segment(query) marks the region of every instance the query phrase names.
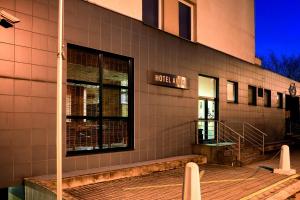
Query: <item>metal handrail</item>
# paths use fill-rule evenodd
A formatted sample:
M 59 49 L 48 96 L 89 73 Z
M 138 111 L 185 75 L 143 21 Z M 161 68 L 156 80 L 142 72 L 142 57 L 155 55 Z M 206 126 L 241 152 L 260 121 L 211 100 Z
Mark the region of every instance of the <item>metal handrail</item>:
M 261 133 L 265 136 L 269 136 L 268 135 L 259 129 L 247 122 L 243 122 L 243 123 L 248 125 L 254 129 Z
M 253 145 L 256 146 L 256 145 L 261 146 L 262 150 L 263 155 L 264 154 L 265 142 L 265 137 L 268 136 L 268 135 L 259 129 L 247 122 L 243 122 L 243 139 L 246 140 Z M 251 132 L 252 137 L 250 137 L 250 133 L 248 137 L 245 135 L 246 129 L 250 132 Z M 252 129 L 252 130 L 250 129 L 251 127 Z M 252 141 L 249 140 L 251 139 Z M 255 142 L 256 144 L 253 143 Z
M 219 121 L 218 120 L 219 124 L 225 125 L 224 126 L 240 137 L 243 138 L 243 136 L 238 133 L 230 127 L 224 123 Z
M 255 131 L 255 128 L 253 131 L 252 127 L 249 127 L 245 126 L 246 129 L 252 133 L 258 136 L 262 136 L 261 137 L 265 135 L 258 133 L 260 132 Z
M 238 159 L 240 162 L 241 158 L 241 139 L 244 139 L 244 137 L 240 134 L 224 123 L 214 119 L 199 119 L 194 121 L 196 123 L 195 126 L 195 136 L 196 144 L 198 144 L 198 122 L 202 122 L 200 121 L 207 122 L 215 122 L 216 124 L 216 138 L 217 144 L 221 141 L 227 142 L 225 141 L 236 142 L 238 145 Z M 221 137 L 221 131 L 223 131 L 223 135 Z M 223 129 L 219 128 L 223 125 Z M 228 131 L 229 129 L 229 133 Z

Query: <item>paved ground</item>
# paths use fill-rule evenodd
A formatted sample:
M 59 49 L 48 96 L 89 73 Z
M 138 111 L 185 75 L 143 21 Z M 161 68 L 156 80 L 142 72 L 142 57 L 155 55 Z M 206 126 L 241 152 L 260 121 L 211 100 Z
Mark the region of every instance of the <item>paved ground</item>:
M 159 172 L 144 176 L 129 178 L 113 181 L 95 184 L 69 189 L 65 191 L 75 197 L 82 199 L 105 199 L 109 200 L 116 199 L 166 199 L 181 199 L 182 191 L 183 173 L 183 169 L 177 169 L 164 172 Z M 205 199 L 239 199 L 285 178 L 287 176 L 275 175 L 263 169 L 235 168 L 225 166 L 213 165 L 206 165 L 199 168 L 206 171 L 201 182 L 202 198 Z
M 80 199 L 97 199 L 110 200 L 129 199 L 174 200 L 182 198 L 182 186 L 184 170 L 183 168 L 163 172 L 159 172 L 144 176 L 128 178 L 113 181 L 105 182 L 67 189 L 65 192 L 74 197 Z M 233 167 L 217 165 L 201 165 L 199 170 L 205 170 L 205 173 L 201 181 L 201 187 L 202 199 L 206 200 L 213 199 L 238 199 L 242 198 L 287 178 L 287 176 L 274 174 L 270 171 L 257 166 L 264 166 L 277 167 L 279 162 L 279 155 L 274 159 L 257 163 L 244 167 Z M 254 198 L 252 199 L 267 199 L 271 195 L 284 187 L 297 181 L 295 178 L 280 184 Z M 300 172 L 300 151 L 295 151 L 292 155 L 292 166 Z
M 252 168 L 256 168 L 259 166 L 268 166 L 274 168 L 278 168 L 280 156 L 280 151 L 278 151 L 273 153 L 273 158 L 266 161 L 259 162 L 246 166 Z M 292 149 L 290 150 L 291 156 L 290 158 L 291 162 L 291 168 L 296 169 L 298 174 L 299 172 L 300 174 L 300 150 L 298 146 L 298 149 Z

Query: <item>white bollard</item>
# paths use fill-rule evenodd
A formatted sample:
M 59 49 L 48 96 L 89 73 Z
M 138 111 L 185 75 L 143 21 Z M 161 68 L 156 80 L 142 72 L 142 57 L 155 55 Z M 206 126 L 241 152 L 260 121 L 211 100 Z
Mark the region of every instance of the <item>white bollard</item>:
M 183 200 L 201 200 L 200 181 L 199 172 L 199 168 L 197 164 L 192 162 L 190 162 L 186 164 L 185 171 L 185 175 L 183 189 Z
M 282 145 L 281 149 L 280 160 L 279 167 L 278 169 L 274 169 L 274 173 L 286 175 L 291 175 L 296 174 L 296 170 L 294 169 L 290 169 L 290 157 L 289 146 L 285 145 Z

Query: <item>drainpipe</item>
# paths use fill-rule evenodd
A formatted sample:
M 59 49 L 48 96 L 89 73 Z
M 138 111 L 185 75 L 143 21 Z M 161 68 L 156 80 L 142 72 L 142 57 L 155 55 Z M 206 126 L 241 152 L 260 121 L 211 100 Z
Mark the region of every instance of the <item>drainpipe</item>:
M 56 162 L 57 182 L 57 200 L 62 200 L 62 78 L 63 46 L 63 0 L 59 0 L 58 17 L 58 43 L 57 64 L 57 92 L 56 121 Z

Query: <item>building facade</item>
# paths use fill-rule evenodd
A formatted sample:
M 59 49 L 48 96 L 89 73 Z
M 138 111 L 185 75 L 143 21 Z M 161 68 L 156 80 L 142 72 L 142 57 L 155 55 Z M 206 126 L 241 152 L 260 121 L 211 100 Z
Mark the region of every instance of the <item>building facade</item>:
M 102 0 L 85 1 L 79 0 L 65 0 L 64 36 L 65 56 L 63 71 L 63 108 L 63 172 L 69 172 L 106 167 L 180 155 L 191 154 L 195 136 L 195 120 L 199 120 L 197 127 L 203 141 L 214 141 L 216 136 L 216 126 L 208 120 L 218 120 L 230 124 L 239 132 L 241 122 L 251 123 L 269 135 L 265 140 L 272 141 L 284 138 L 286 131 L 285 123 L 287 111 L 297 120 L 299 116 L 299 98 L 289 96 L 289 88 L 293 82 L 297 88 L 299 83 L 277 74 L 263 69 L 255 57 L 254 14 L 254 1 L 240 0 L 221 1 L 217 0 L 162 0 L 152 1 L 128 0 L 125 7 L 124 1 L 112 0 L 108 1 Z M 21 22 L 9 29 L 0 28 L 0 189 L 21 184 L 24 177 L 54 174 L 56 169 L 56 72 L 57 38 L 57 2 L 48 0 L 9 0 L 0 2 L 0 8 L 20 18 Z

